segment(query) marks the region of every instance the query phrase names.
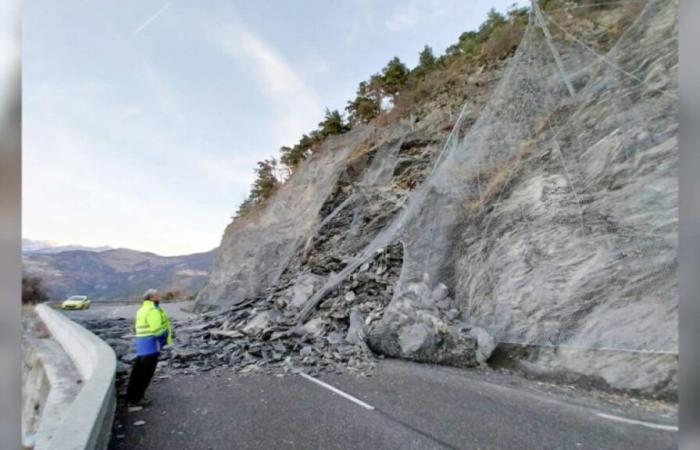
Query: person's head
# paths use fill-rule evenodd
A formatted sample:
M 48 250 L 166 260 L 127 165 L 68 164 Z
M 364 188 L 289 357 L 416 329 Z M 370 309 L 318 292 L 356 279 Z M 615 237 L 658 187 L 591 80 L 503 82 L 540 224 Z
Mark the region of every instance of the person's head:
M 157 290 L 155 289 L 148 289 L 144 294 L 142 299 L 150 301 L 154 302 L 158 307 L 160 297 Z

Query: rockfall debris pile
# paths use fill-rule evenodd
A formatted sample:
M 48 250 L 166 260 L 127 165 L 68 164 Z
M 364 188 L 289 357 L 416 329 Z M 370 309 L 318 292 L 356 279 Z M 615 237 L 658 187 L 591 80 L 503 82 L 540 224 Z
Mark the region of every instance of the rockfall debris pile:
M 239 373 L 289 373 L 300 369 L 312 375 L 324 372 L 349 372 L 370 376 L 377 358 L 385 356 L 463 367 L 473 367 L 484 363 L 496 346 L 485 330 L 468 327 L 444 284 L 430 291 L 428 279 L 414 281 L 412 288 L 389 306 L 402 258 L 402 247 L 398 243 L 381 251 L 322 301 L 311 318 L 303 324 L 296 322 L 299 311 L 325 279 L 320 275 L 309 273 L 269 297 L 250 300 L 226 309 L 207 312 L 193 318 L 175 323 L 175 344 L 162 354 L 159 372 L 168 374 L 204 372 L 219 367 L 227 367 Z M 82 323 L 112 346 L 118 356 L 118 373 L 125 374 L 129 363 L 135 358 L 131 336 L 131 321 L 124 319 L 92 319 Z

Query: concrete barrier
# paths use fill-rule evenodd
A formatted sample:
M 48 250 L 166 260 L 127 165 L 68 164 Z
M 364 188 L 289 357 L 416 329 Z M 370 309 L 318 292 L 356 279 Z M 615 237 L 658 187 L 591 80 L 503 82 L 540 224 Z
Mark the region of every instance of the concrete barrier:
M 35 450 L 49 449 L 66 450 L 106 449 L 109 441 L 116 405 L 115 384 L 116 356 L 112 348 L 91 332 L 71 320 L 61 313 L 46 305 L 38 305 L 35 311 L 46 326 L 54 339 L 59 343 L 71 359 L 83 380 L 82 387 L 74 400 L 66 406 L 62 417 L 49 419 L 62 421 L 51 436 L 37 436 Z

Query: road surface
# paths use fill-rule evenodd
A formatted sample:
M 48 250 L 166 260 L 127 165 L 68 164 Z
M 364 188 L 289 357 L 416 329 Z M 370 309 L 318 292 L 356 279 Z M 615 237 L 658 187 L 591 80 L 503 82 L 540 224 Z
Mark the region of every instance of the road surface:
M 677 447 L 676 415 L 672 408 L 645 412 L 626 410 L 592 399 L 582 400 L 573 395 L 550 392 L 527 380 L 516 381 L 480 371 L 467 371 L 388 360 L 381 362 L 373 377 L 361 377 L 348 374 L 322 376 L 323 385 L 299 375 L 289 375 L 282 378 L 268 375 L 236 376 L 226 369 L 193 376 L 179 376 L 152 384 L 148 395 L 155 400 L 147 409 L 129 413 L 122 409 L 118 414 L 111 449 L 276 449 L 280 448 L 327 449 L 462 449 L 668 449 Z M 134 426 L 141 419 L 145 425 Z
M 108 319 L 125 318 L 133 321 L 137 311 L 142 303 L 93 302 L 89 308 L 85 310 L 68 310 L 62 311 L 70 318 L 78 321 L 88 319 Z M 182 301 L 184 302 L 162 303 L 159 305 L 165 309 L 172 320 L 183 320 L 192 315 L 182 309 L 191 306 L 192 301 Z
M 649 403 L 643 408 L 634 406 L 635 402 L 612 402 L 573 390 L 557 388 L 492 371 L 469 371 L 397 361 L 383 360 L 371 378 L 347 374 L 325 375 L 318 379 L 292 374 L 282 377 L 261 374 L 237 375 L 224 368 L 195 375 L 180 375 L 154 382 L 147 393 L 155 402 L 141 411 L 128 412 L 120 406 L 110 446 L 111 450 L 134 449 L 276 449 L 280 448 L 353 449 L 357 448 L 380 449 L 512 449 L 665 449 L 677 447 L 676 409 L 673 405 Z M 66 312 L 73 318 L 133 318 L 139 304 L 93 304 L 89 310 Z M 181 310 L 185 303 L 170 303 L 164 305 L 175 321 L 190 315 Z

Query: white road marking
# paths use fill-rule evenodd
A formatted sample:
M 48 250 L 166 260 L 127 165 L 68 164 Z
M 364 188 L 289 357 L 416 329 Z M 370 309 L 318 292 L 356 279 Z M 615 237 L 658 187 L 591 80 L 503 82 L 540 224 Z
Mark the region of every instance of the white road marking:
M 663 430 L 668 431 L 679 431 L 677 426 L 658 424 L 654 423 L 635 420 L 613 415 L 602 413 L 595 414 L 600 417 L 615 421 L 631 424 L 639 425 L 651 428 Z
M 320 380 L 310 376 L 302 372 L 298 372 L 302 377 L 319 385 L 361 406 L 366 409 L 370 410 L 374 410 L 374 407 L 360 400 L 355 397 L 340 390 Z

